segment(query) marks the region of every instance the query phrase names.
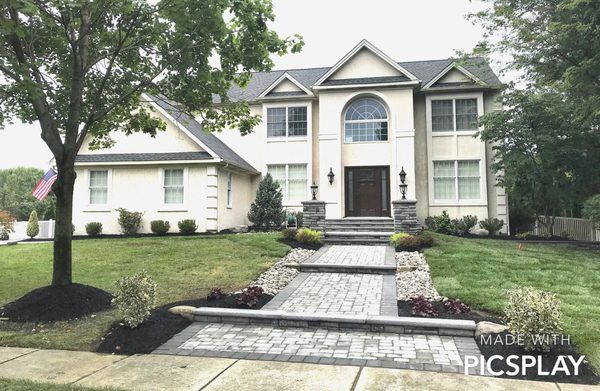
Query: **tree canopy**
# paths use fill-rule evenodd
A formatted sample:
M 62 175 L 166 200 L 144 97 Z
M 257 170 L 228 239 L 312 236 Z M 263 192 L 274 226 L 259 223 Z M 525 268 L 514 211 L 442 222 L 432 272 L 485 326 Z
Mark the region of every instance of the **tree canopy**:
M 45 173 L 41 169 L 26 167 L 19 167 L 8 169 L 0 170 L 0 210 L 4 210 L 19 221 L 27 221 L 32 210 L 36 211 L 41 220 L 55 219 L 55 198 L 53 194 L 49 194 L 43 202 L 40 202 L 31 195 L 32 191 Z

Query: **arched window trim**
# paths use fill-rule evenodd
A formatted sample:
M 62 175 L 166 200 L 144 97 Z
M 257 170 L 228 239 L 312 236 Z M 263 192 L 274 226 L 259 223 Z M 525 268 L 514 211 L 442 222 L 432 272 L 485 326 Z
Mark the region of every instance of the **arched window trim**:
M 344 116 L 344 138 L 346 143 L 367 142 L 377 142 L 388 141 L 388 130 L 389 124 L 388 113 L 383 103 L 377 99 L 369 96 L 364 96 L 353 100 L 347 107 Z M 366 123 L 380 124 L 379 132 L 382 132 L 382 135 L 376 136 L 377 130 L 375 129 L 368 129 L 373 132 L 366 135 L 364 140 L 355 140 L 356 135 L 348 136 L 348 124 L 364 124 Z M 372 102 L 371 106 L 375 109 L 368 113 L 367 114 L 372 118 L 351 119 L 357 111 L 356 105 L 361 102 Z M 381 137 L 383 136 L 382 140 L 375 137 Z M 358 115 L 364 117 L 363 113 Z

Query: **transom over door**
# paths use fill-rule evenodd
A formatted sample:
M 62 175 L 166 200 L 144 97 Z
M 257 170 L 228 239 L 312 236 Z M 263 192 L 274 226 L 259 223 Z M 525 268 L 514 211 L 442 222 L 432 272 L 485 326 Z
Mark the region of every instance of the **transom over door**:
M 369 166 L 367 167 L 345 167 L 345 200 L 346 216 L 354 216 L 358 217 L 367 216 L 390 216 L 390 209 L 389 166 Z

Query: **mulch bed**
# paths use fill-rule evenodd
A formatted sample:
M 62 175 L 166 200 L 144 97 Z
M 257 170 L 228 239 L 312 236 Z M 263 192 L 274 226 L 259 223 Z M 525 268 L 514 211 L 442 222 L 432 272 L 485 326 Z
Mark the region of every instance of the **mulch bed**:
M 562 342 L 562 338 L 556 339 L 562 343 L 556 345 L 548 353 L 528 352 L 515 343 L 511 345 L 498 343 L 489 344 L 483 343 L 482 338 L 476 338 L 476 342 L 483 356 L 487 359 L 495 355 L 499 355 L 505 358 L 511 355 L 517 355 L 520 359 L 513 361 L 520 366 L 522 355 L 542 356 L 542 370 L 551 371 L 560 356 L 572 356 L 574 360 L 578 360 L 581 355 L 575 345 Z M 515 379 L 559 382 L 563 383 L 600 384 L 600 377 L 586 360 L 579 367 L 579 374 L 575 376 L 567 376 L 562 372 L 558 372 L 553 376 L 539 376 L 537 368 L 528 368 L 526 375 L 509 376 L 505 374 L 499 377 Z M 474 310 L 464 314 L 452 314 L 447 312 L 441 302 L 433 302 L 438 312 L 438 318 L 472 320 L 476 322 L 485 321 L 504 324 L 500 315 Z M 398 301 L 398 308 L 399 316 L 413 317 L 410 301 Z M 494 360 L 491 367 L 495 371 L 510 371 L 514 369 L 507 365 L 506 360 Z M 493 335 L 492 341 L 496 341 L 497 335 L 501 336 L 502 341 L 507 341 L 508 332 Z M 572 371 L 572 366 L 567 357 L 568 368 Z
M 172 303 L 153 309 L 149 318 L 141 325 L 134 329 L 129 328 L 118 322 L 114 323 L 108 333 L 103 336 L 96 351 L 103 353 L 110 353 L 131 355 L 132 354 L 145 354 L 150 353 L 190 325 L 192 321 L 168 312 L 171 307 L 182 305 L 197 307 L 240 308 L 248 309 L 248 307 L 237 305 L 235 301 L 236 295 L 229 295 L 216 301 L 210 301 L 202 299 L 183 301 Z M 274 297 L 263 293 L 256 305 L 251 309 L 259 309 Z
M 306 243 L 302 243 L 295 240 L 281 238 L 276 240 L 279 242 L 285 244 L 293 248 L 300 248 L 310 250 L 319 250 L 323 245 L 322 243 L 314 244 Z
M 110 293 L 95 287 L 75 283 L 64 287 L 46 286 L 33 290 L 22 297 L 0 308 L 0 318 L 6 318 L 10 321 L 19 323 L 30 322 L 50 322 L 74 319 L 110 308 L 112 297 Z

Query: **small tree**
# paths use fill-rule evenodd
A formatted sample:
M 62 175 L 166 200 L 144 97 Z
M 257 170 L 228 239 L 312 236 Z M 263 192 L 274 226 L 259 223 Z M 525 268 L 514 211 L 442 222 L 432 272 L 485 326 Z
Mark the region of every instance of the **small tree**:
M 28 223 L 26 230 L 26 234 L 31 238 L 32 238 L 38 235 L 40 230 L 39 225 L 37 211 L 33 210 L 30 215 Z
M 9 234 L 14 231 L 14 226 L 15 218 L 11 214 L 4 210 L 0 210 L 0 240 L 9 240 Z
M 268 172 L 260 183 L 257 191 L 255 200 L 251 205 L 250 210 L 248 214 L 248 218 L 256 227 L 265 228 L 279 227 L 285 221 L 286 215 L 282 205 L 282 201 L 283 197 L 280 186 L 272 177 Z

